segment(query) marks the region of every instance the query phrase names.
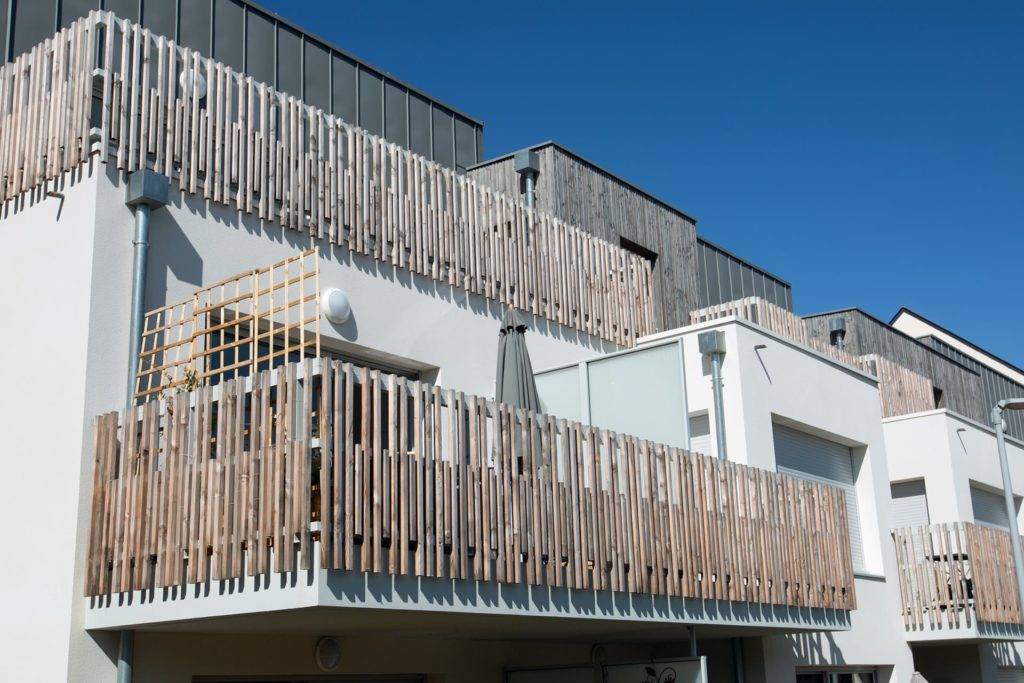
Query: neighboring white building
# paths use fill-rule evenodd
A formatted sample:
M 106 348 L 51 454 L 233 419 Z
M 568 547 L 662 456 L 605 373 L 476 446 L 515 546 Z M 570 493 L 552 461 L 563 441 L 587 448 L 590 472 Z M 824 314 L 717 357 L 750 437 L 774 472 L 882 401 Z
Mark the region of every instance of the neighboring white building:
M 874 681 L 1017 680 L 1024 675 L 1023 631 L 999 497 L 1002 485 L 991 428 L 940 405 L 940 381 L 875 349 L 850 350 L 821 342 L 812 323 L 788 312 L 788 285 L 712 245 L 697 247 L 690 219 L 609 239 L 603 225 L 575 226 L 283 94 L 104 11 L 92 14 L 0 70 L 0 189 L 3 193 L 0 314 L 8 323 L 0 417 L 10 457 L 0 490 L 5 540 L 0 679 L 23 681 L 107 681 L 130 669 L 136 681 L 465 681 L 634 680 L 650 666 L 691 681 Z M 521 315 L 544 414 L 518 411 L 494 402 L 499 328 L 509 307 Z M 685 311 L 676 300 L 722 300 L 721 273 L 738 273 L 728 292 L 769 287 L 778 306 L 755 298 Z M 963 360 L 946 357 L 967 380 L 945 390 L 958 401 L 988 400 Z M 333 323 L 320 308 L 328 288 L 341 290 L 351 314 Z M 133 291 L 143 295 L 141 354 L 130 359 Z M 1008 440 L 1016 496 L 1024 496 L 1024 441 Z M 1007 365 L 947 336 L 944 342 L 1004 376 Z M 139 360 L 152 395 L 126 396 L 132 361 Z M 146 235 L 145 276 L 134 291 L 135 234 Z M 713 293 L 706 278 L 710 259 L 722 259 Z M 137 207 L 138 179 L 154 182 Z M 720 394 L 711 380 L 719 353 Z

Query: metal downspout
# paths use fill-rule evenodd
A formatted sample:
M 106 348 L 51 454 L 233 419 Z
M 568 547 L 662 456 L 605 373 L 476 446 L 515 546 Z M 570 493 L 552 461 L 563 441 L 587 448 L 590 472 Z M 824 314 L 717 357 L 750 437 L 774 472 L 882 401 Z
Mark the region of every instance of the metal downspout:
M 723 460 L 727 459 L 724 419 L 723 390 L 721 371 L 722 359 L 722 353 L 714 353 L 711 355 L 712 369 L 712 385 L 715 415 L 717 452 L 719 459 Z
M 139 203 L 135 211 L 135 226 L 131 305 L 129 359 L 126 394 L 126 412 L 132 408 L 138 364 L 144 313 L 145 289 L 149 240 L 150 205 L 146 203 Z
M 128 630 L 121 630 L 120 637 L 117 666 L 116 683 L 131 683 L 133 675 L 134 631 Z

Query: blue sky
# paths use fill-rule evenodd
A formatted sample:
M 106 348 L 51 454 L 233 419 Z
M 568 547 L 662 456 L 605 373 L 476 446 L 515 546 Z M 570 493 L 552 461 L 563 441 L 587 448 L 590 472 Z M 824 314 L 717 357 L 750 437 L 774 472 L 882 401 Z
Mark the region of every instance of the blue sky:
M 263 0 L 266 7 L 485 122 L 485 153 L 488 157 L 552 138 L 698 218 L 698 232 L 791 282 L 798 313 L 857 305 L 886 320 L 904 304 L 1024 367 L 1024 289 L 1017 287 L 1024 241 L 1024 2 L 651 2 L 398 2 L 376 3 Z

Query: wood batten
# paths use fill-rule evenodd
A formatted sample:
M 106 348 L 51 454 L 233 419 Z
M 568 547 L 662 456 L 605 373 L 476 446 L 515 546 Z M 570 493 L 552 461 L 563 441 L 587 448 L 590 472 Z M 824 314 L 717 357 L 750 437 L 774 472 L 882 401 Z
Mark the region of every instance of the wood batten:
M 260 368 L 271 368 L 290 359 L 320 356 L 319 250 L 315 247 L 270 265 L 241 273 L 196 290 L 191 297 L 149 311 L 143 321 L 135 395 L 135 400 L 146 400 L 169 391 L 179 391 L 214 384 L 224 378 L 255 375 Z
M 82 164 L 91 152 L 94 134 L 102 161 L 112 157 L 118 169 L 129 172 L 148 166 L 172 178 L 181 191 L 303 232 L 347 250 L 524 311 L 619 345 L 631 346 L 636 337 L 656 331 L 651 265 L 647 260 L 522 203 L 285 94 L 109 12 L 95 11 L 0 69 L 0 181 L 4 201 L 51 181 Z
M 758 297 L 747 297 L 736 300 L 692 311 L 690 315 L 690 324 L 695 324 L 733 316 L 755 323 L 785 338 L 814 350 L 828 357 L 874 375 L 879 380 L 879 389 L 883 418 L 930 410 L 936 408 L 934 387 L 930 379 L 877 354 L 854 355 L 817 337 L 810 334 L 805 321 L 799 316 L 784 308 Z
M 327 569 L 706 599 L 846 610 L 856 607 L 844 494 L 836 488 L 712 458 L 582 424 L 524 411 L 477 397 L 339 362 L 309 360 L 146 403 L 130 415 L 105 414 L 96 419 L 92 500 L 85 595 L 93 596 L 310 568 L 314 561 Z
M 907 631 L 930 631 L 944 629 L 977 628 L 977 622 L 1000 624 L 1024 625 L 1018 601 L 1010 534 L 1003 530 L 973 523 L 954 523 L 923 525 L 893 530 L 903 622 Z

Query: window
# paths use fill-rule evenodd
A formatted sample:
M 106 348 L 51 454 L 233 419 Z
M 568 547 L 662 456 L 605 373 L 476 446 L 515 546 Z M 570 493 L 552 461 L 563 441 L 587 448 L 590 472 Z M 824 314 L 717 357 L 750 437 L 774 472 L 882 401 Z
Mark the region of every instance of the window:
M 914 527 L 929 524 L 929 517 L 925 484 L 924 479 L 891 484 L 892 501 L 891 506 L 891 518 L 890 523 L 892 528 Z
M 798 672 L 796 678 L 797 683 L 875 683 L 877 679 L 873 670 L 863 670 L 861 671 L 838 671 Z
M 1003 492 L 988 490 L 972 485 L 970 488 L 973 514 L 976 522 L 982 524 L 1006 530 L 1010 527 Z M 1016 508 L 1019 509 L 1019 500 L 1015 500 Z
M 690 440 L 690 451 L 707 455 L 714 455 L 712 439 L 710 433 L 710 427 L 709 416 L 706 412 L 702 414 L 697 414 L 689 416 Z
M 653 267 L 657 260 L 657 253 L 620 235 L 620 247 L 649 261 Z

